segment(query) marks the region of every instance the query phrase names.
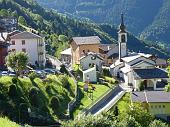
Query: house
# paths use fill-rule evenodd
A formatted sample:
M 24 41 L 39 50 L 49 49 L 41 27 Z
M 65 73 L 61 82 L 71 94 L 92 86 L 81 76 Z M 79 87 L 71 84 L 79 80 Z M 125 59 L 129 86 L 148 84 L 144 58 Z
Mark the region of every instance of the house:
M 80 64 L 83 70 L 86 70 L 92 67 L 96 66 L 97 70 L 101 70 L 102 68 L 103 62 L 103 58 L 98 54 L 91 52 L 90 52 L 86 54 L 80 58 Z
M 6 57 L 8 53 L 8 49 L 9 43 L 7 39 L 7 33 L 0 33 L 0 70 L 3 70 L 5 67 L 5 57 Z
M 120 31 L 118 32 L 119 52 L 119 56 L 117 60 L 110 66 L 110 73 L 114 76 L 118 78 L 122 81 L 123 81 L 125 86 L 130 86 L 134 88 L 134 90 L 140 90 L 141 84 L 145 89 L 154 90 L 163 90 L 164 87 L 167 83 L 169 79 L 168 80 L 168 76 L 167 71 L 157 67 L 156 63 L 153 59 L 153 55 L 149 54 L 141 53 L 128 53 L 127 50 L 127 32 L 126 32 L 124 23 L 123 18 L 123 14 L 122 16 L 122 21 L 120 27 Z
M 28 54 L 29 58 L 29 60 L 30 64 L 40 66 L 45 66 L 46 61 L 45 54 L 45 45 L 44 38 L 39 35 L 29 32 L 24 31 L 24 32 L 19 31 L 15 31 L 11 33 L 9 33 L 10 43 L 9 51 L 19 51 L 26 52 Z
M 99 48 L 99 52 L 104 59 L 105 66 L 106 65 L 110 65 L 114 63 L 118 58 L 118 45 L 116 44 L 100 44 Z
M 67 64 L 67 65 L 71 64 L 71 56 L 72 56 L 71 52 L 71 48 L 69 48 L 61 52 L 61 59 L 62 63 Z
M 97 82 L 97 73 L 96 66 L 93 67 L 83 71 L 83 82 L 87 82 L 90 83 L 88 82 L 95 83 Z
M 101 42 L 101 39 L 97 36 L 91 36 L 87 37 L 73 37 L 70 43 L 72 58 L 72 65 L 76 64 L 80 64 L 80 58 L 86 54 L 86 53 L 90 52 L 99 53 L 99 46 Z
M 142 105 L 147 109 L 147 111 L 154 115 L 158 118 L 160 118 L 170 122 L 170 92 L 160 91 L 145 91 L 141 92 L 132 92 L 131 97 L 132 102 L 135 103 L 139 102 L 143 104 Z

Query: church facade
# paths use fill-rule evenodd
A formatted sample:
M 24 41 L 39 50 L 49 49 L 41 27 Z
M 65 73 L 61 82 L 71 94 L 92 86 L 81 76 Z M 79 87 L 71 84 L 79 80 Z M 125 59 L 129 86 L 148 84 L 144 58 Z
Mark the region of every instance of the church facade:
M 125 27 L 123 18 L 123 14 L 122 13 L 121 20 L 120 29 L 118 33 L 119 53 L 119 57 L 110 67 L 110 71 L 113 76 L 116 77 L 122 81 L 126 86 L 130 86 L 135 90 L 147 89 L 150 90 L 163 90 L 168 81 L 168 75 L 166 71 L 160 68 L 157 68 L 156 65 L 155 61 L 151 58 L 153 58 L 151 54 L 139 53 L 131 53 L 127 52 L 127 33 Z

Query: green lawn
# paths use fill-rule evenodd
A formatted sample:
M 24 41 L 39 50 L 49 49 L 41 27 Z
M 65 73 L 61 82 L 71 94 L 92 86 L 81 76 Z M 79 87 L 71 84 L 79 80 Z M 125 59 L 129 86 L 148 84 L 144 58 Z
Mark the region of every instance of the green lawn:
M 126 114 L 130 107 L 130 102 L 131 104 L 130 99 L 130 93 L 126 93 L 117 103 L 114 107 L 111 108 L 110 112 L 114 112 L 115 108 L 115 106 L 117 106 L 119 111 L 119 115 L 120 114 Z M 124 116 L 125 115 L 123 115 L 123 116 Z
M 93 101 L 92 99 L 91 95 L 92 97 L 91 91 L 88 92 L 88 93 L 83 90 L 84 83 L 80 82 L 79 81 L 80 96 L 80 100 L 81 98 L 80 104 L 76 109 L 74 112 L 74 116 L 78 114 L 81 110 L 86 108 L 91 105 L 91 104 L 95 102 L 110 89 L 110 87 L 105 85 L 99 84 L 93 84 L 93 87 L 94 85 L 96 89 L 93 91 Z M 91 88 L 90 86 L 89 88 Z

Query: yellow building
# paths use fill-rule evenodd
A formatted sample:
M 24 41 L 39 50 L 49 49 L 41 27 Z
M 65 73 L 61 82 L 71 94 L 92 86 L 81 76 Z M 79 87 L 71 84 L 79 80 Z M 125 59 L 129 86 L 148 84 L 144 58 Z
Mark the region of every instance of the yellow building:
M 143 103 L 149 112 L 154 115 L 158 118 L 161 118 L 165 120 L 170 121 L 170 92 L 160 91 L 144 91 L 142 92 L 133 92 L 131 98 L 133 103 L 134 102 L 139 102 Z

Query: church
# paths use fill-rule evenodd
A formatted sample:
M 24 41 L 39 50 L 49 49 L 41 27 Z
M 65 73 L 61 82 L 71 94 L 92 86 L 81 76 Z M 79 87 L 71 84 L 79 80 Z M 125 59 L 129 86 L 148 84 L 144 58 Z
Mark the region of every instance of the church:
M 127 34 L 126 28 L 124 24 L 124 22 L 123 13 L 121 16 L 121 23 L 119 29 L 120 29 L 118 33 L 119 53 L 118 52 L 119 56 L 118 58 L 110 67 L 110 72 L 113 76 L 118 78 L 119 79 L 123 82 L 125 86 L 130 87 L 131 87 L 136 91 L 140 91 L 142 88 L 146 90 L 163 90 L 165 86 L 168 82 L 168 75 L 165 69 L 159 68 L 156 66 L 156 62 L 153 60 L 153 56 L 151 54 L 128 52 L 127 47 Z

